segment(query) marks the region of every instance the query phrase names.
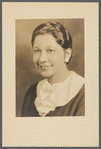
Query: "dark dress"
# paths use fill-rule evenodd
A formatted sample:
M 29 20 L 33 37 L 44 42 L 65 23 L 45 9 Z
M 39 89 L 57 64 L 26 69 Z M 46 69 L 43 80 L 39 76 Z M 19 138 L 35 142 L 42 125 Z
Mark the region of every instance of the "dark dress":
M 50 111 L 45 117 L 50 116 L 84 116 L 85 114 L 85 105 L 84 90 L 84 84 L 82 87 L 76 95 L 75 97 L 70 100 L 67 104 L 63 106 L 57 107 L 56 108 L 54 111 Z M 33 85 L 29 88 L 29 89 L 26 95 L 25 96 L 25 97 L 22 108 L 21 116 L 24 117 L 41 117 L 38 113 L 34 104 L 35 99 L 37 95 L 36 94 L 37 83 Z

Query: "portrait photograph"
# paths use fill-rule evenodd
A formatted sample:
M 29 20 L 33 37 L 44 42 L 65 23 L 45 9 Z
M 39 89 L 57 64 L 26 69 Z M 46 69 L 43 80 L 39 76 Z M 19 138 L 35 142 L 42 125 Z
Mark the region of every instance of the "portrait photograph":
M 98 78 L 99 70 L 99 4 L 91 2 L 87 3 L 81 2 L 77 3 L 73 2 L 15 2 L 3 2 L 2 5 L 2 66 L 3 70 L 2 75 L 2 117 L 2 146 L 5 147 L 99 147 L 99 76 Z
M 35 19 L 33 20 L 16 20 L 16 82 L 16 112 L 16 116 L 24 116 L 22 117 L 35 116 L 85 116 L 85 97 L 84 88 L 85 84 L 84 77 L 84 19 Z

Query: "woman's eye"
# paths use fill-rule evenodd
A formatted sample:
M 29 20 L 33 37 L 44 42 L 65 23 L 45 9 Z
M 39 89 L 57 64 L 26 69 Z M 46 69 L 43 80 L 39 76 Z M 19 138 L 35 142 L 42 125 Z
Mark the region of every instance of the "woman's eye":
M 34 53 L 39 53 L 41 51 L 39 50 L 34 50 Z
M 52 53 L 54 51 L 51 49 L 46 50 L 50 53 Z

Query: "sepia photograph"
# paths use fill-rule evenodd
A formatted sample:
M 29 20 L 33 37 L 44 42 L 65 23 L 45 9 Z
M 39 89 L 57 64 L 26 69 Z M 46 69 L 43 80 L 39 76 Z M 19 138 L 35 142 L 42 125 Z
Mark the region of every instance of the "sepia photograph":
M 3 2 L 2 5 L 2 75 L 2 146 L 5 147 L 99 147 L 99 71 L 99 4 L 91 2 L 49 2 Z
M 85 116 L 85 102 L 84 83 L 85 85 L 84 76 L 84 19 L 78 19 L 44 19 L 22 20 L 16 20 L 16 82 L 16 112 L 16 116 L 28 117 L 29 116 L 33 117 L 34 116 L 42 116 L 40 117 L 47 116 Z

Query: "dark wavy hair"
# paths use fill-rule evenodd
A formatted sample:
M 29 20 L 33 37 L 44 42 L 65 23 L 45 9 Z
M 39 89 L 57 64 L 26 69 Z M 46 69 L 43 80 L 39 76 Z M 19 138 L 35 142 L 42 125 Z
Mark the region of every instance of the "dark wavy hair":
M 34 41 L 36 36 L 42 34 L 50 34 L 54 37 L 56 41 L 62 48 L 66 49 L 71 48 L 72 50 L 72 38 L 69 32 L 67 32 L 67 31 L 62 24 L 61 24 L 57 22 L 48 22 L 44 23 L 40 25 L 35 28 L 32 35 L 32 38 L 31 43 L 33 48 Z M 72 58 L 72 55 L 71 56 Z

